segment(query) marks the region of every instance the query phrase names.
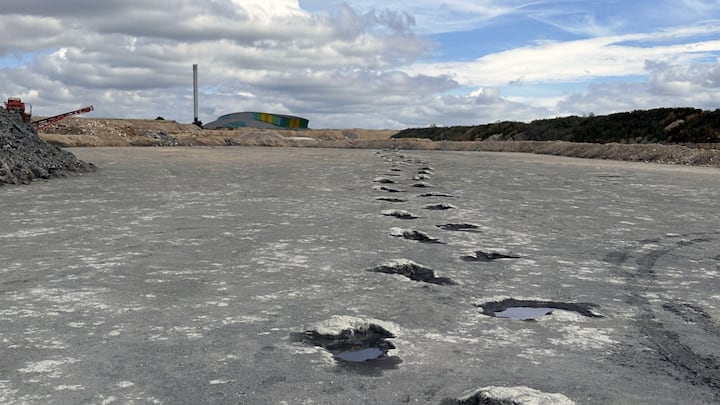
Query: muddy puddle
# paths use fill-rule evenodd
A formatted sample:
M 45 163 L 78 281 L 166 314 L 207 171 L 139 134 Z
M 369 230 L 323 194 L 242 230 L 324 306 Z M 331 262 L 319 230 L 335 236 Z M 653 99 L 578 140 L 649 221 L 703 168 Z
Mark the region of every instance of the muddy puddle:
M 524 320 L 534 320 L 547 315 L 551 315 L 551 314 L 558 309 L 547 307 L 540 307 L 536 308 L 532 307 L 512 307 L 503 311 L 495 312 L 494 316 L 498 318 L 504 318 Z
M 489 316 L 499 318 L 522 320 L 530 321 L 539 319 L 545 316 L 550 315 L 557 311 L 571 312 L 583 316 L 593 318 L 599 318 L 603 317 L 592 310 L 597 306 L 591 303 L 571 303 L 548 301 L 518 300 L 514 299 L 507 299 L 499 302 L 490 302 L 479 305 L 483 310 L 483 314 Z
M 388 355 L 388 352 L 397 347 L 387 339 L 395 338 L 394 334 L 381 326 L 371 323 L 354 327 L 343 328 L 334 332 L 313 330 L 291 334 L 291 339 L 298 342 L 323 348 L 332 354 L 339 368 L 343 370 L 353 371 L 365 374 L 377 374 L 387 369 L 395 369 L 402 361 L 397 357 Z
M 365 349 L 342 352 L 336 355 L 335 357 L 341 360 L 349 362 L 363 362 L 377 359 L 385 355 L 385 352 L 379 348 L 375 347 L 365 348 Z

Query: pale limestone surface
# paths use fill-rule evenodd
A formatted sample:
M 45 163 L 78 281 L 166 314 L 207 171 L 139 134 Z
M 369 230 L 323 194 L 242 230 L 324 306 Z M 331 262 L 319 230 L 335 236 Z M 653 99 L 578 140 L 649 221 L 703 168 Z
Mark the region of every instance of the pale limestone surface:
M 717 214 L 720 186 L 718 170 L 489 153 L 222 147 L 218 148 L 73 148 L 75 155 L 98 166 L 97 173 L 0 188 L 0 404 L 126 403 L 361 404 L 436 404 L 477 387 L 521 387 L 562 396 L 578 404 L 675 403 L 712 404 L 718 401 L 717 369 L 720 308 L 720 220 Z M 333 330 L 375 323 L 394 333 L 392 355 L 402 361 L 387 370 L 344 368 L 326 349 L 291 340 L 290 335 L 317 327 Z M 506 298 L 596 304 L 597 319 L 557 311 L 533 323 L 484 316 L 477 305 Z M 401 258 L 424 265 L 458 284 L 435 285 L 366 270 Z M 425 244 L 391 236 L 391 229 L 410 222 L 382 215 L 383 211 L 400 209 L 423 214 L 411 227 L 439 238 L 447 244 Z M 419 197 L 423 191 L 410 188 L 420 168 L 432 165 L 433 191 L 450 197 Z M 487 263 L 463 262 L 459 257 L 479 249 L 521 256 Z M 398 194 L 376 189 L 373 179 L 386 173 L 399 167 Z M 477 232 L 454 232 L 436 228 L 436 224 L 477 224 Z M 424 205 L 450 203 L 456 208 L 445 211 L 421 210 Z M 401 196 L 401 203 L 376 199 Z

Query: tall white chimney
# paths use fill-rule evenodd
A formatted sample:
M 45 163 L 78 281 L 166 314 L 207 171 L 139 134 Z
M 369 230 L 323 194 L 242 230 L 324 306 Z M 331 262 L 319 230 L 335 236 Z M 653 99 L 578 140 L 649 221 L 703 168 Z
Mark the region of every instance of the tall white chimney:
M 194 107 L 194 119 L 193 124 L 202 127 L 202 122 L 198 118 L 198 65 L 193 63 L 193 85 Z

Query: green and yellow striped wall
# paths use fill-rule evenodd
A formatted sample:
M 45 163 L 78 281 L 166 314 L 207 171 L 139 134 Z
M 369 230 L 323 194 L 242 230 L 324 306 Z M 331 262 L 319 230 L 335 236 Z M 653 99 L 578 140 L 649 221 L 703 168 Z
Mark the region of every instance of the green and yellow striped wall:
M 303 129 L 307 129 L 309 122 L 307 119 L 295 116 L 260 112 L 238 112 L 220 116 L 217 120 L 205 125 L 204 128 L 209 129 L 223 128 L 230 129 L 245 127 L 252 128 L 272 128 Z
M 275 125 L 276 126 L 285 128 L 304 129 L 308 128 L 309 121 L 303 118 L 292 116 L 273 114 L 269 113 L 255 112 L 253 114 L 255 120 Z

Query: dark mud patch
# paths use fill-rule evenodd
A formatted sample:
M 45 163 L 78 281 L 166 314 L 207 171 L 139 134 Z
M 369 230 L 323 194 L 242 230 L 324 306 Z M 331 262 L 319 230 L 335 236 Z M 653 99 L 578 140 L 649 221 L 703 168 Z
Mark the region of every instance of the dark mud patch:
M 385 177 L 378 177 L 373 180 L 373 182 L 377 183 L 386 184 L 394 184 L 395 182 L 395 180 Z
M 461 256 L 460 259 L 464 261 L 471 262 L 491 262 L 496 260 L 505 259 L 519 259 L 521 256 L 509 255 L 505 254 L 496 252 L 484 252 L 480 250 L 476 250 L 474 255 Z
M 436 225 L 438 228 L 449 231 L 475 232 L 480 232 L 479 227 L 476 225 L 465 223 L 453 224 L 455 223 L 446 224 Z
M 376 200 L 389 202 L 396 203 L 401 203 L 406 202 L 409 200 L 400 198 L 384 197 L 378 197 L 380 198 L 376 198 Z
M 15 291 L 22 289 L 26 289 L 28 286 L 37 284 L 37 282 L 41 279 L 37 277 L 33 277 L 29 278 L 25 278 L 5 281 L 0 283 L 0 293 L 4 293 L 8 292 Z
M 430 188 L 433 186 L 426 182 L 419 182 L 414 184 L 410 187 L 419 188 Z
M 396 218 L 406 220 L 410 220 L 419 218 L 419 217 L 407 211 L 403 210 L 386 210 L 381 212 L 382 215 Z
M 620 251 L 615 252 L 611 252 L 606 255 L 603 260 L 608 263 L 616 265 L 619 265 L 629 260 L 631 256 L 628 252 Z
M 391 228 L 391 236 L 395 237 L 399 237 L 424 243 L 441 244 L 445 244 L 436 238 L 434 238 L 423 232 L 415 230 L 395 228 Z
M 424 198 L 435 197 L 451 198 L 455 198 L 455 196 L 450 194 L 437 192 L 432 192 L 428 193 L 420 194 L 418 197 Z
M 401 259 L 403 260 L 396 260 L 384 263 L 378 266 L 368 270 L 372 272 L 390 274 L 398 274 L 406 277 L 414 281 L 440 285 L 457 285 L 452 279 L 445 277 L 436 277 L 434 270 L 431 269 L 409 260 Z
M 338 366 L 344 369 L 369 374 L 377 373 L 389 369 L 395 369 L 402 361 L 394 356 L 388 356 L 388 352 L 397 347 L 387 339 L 395 338 L 395 335 L 383 327 L 373 323 L 365 323 L 353 322 L 352 326 L 348 325 L 338 330 L 319 328 L 298 333 L 291 333 L 291 339 L 297 342 L 324 348 L 332 354 Z
M 591 303 L 569 303 L 550 301 L 541 301 L 506 299 L 502 301 L 489 302 L 479 305 L 482 309 L 482 313 L 487 316 L 526 320 L 533 320 L 543 316 L 551 314 L 555 310 L 560 310 L 574 312 L 585 317 L 596 318 L 602 318 L 602 316 L 596 314 L 591 310 L 598 306 Z
M 450 204 L 441 203 L 443 204 L 432 204 L 421 207 L 424 209 L 431 210 L 445 210 L 456 209 L 458 208 Z
M 399 168 L 391 168 L 390 170 L 394 172 L 400 172 L 403 170 Z

